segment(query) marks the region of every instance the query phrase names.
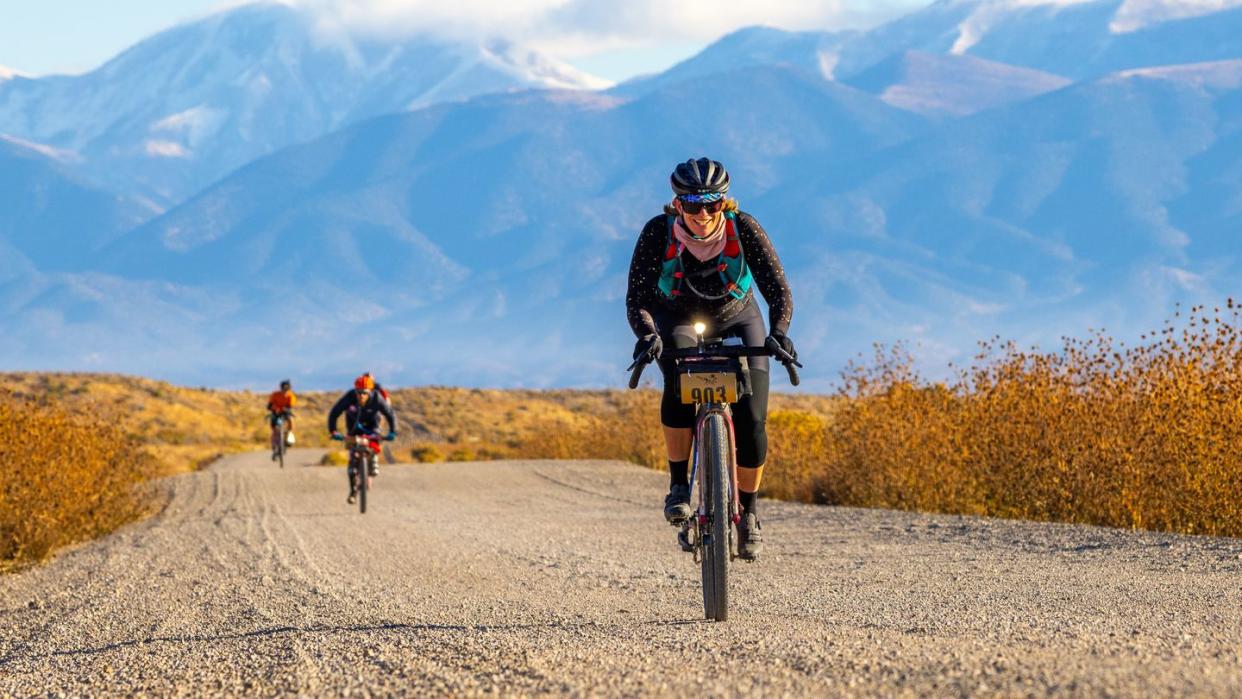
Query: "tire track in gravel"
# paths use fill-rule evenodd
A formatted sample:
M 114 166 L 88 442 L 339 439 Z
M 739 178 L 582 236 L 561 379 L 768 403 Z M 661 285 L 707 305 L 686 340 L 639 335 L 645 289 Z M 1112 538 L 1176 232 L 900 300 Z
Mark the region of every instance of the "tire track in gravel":
M 764 502 L 768 552 L 762 562 L 733 568 L 734 619 L 724 625 L 702 622 L 696 569 L 660 516 L 665 476 L 631 466 L 604 462 L 504 462 L 383 467 L 367 516 L 346 504 L 343 469 L 313 467 L 320 452 L 296 449 L 282 471 L 260 454 L 237 456 L 165 483 L 170 498 L 160 515 L 64 553 L 46 566 L 0 579 L 0 695 L 113 695 L 532 694 L 1021 695 L 1242 695 L 1242 542 L 1081 527 Z

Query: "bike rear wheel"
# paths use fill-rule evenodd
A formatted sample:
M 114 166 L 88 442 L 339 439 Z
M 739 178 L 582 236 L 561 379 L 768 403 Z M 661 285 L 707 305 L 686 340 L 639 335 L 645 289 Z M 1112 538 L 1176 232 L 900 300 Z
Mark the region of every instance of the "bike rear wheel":
M 728 428 L 724 415 L 714 414 L 706 417 L 699 436 L 700 446 L 698 452 L 700 456 L 699 472 L 707 522 L 700 525 L 702 553 L 701 566 L 704 607 L 706 618 L 724 622 L 728 617 L 728 579 L 730 560 L 730 542 L 731 514 L 729 510 L 730 496 L 731 447 Z
M 287 434 L 288 433 L 287 426 L 282 422 L 279 430 L 278 459 L 280 467 L 284 468 Z

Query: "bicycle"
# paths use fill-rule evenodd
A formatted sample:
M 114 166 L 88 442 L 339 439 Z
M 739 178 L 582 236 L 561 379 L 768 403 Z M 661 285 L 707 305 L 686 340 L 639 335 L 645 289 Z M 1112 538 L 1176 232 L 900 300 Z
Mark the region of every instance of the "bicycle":
M 285 455 L 287 450 L 288 438 L 288 424 L 285 413 L 277 414 L 271 421 L 272 435 L 272 440 L 274 443 L 274 454 L 279 462 L 280 467 L 284 468 Z
M 367 496 L 371 479 L 376 474 L 375 460 L 378 454 L 377 446 L 380 440 L 387 441 L 392 441 L 391 437 L 382 437 L 375 433 L 360 432 L 346 438 L 340 435 L 333 435 L 332 439 L 338 441 L 348 441 L 350 453 L 348 469 L 348 474 L 351 486 L 358 494 L 360 514 L 365 514 L 367 509 Z
M 709 620 L 726 621 L 728 616 L 728 582 L 730 563 L 737 555 L 737 526 L 741 518 L 737 481 L 736 447 L 731 406 L 749 392 L 749 370 L 746 357 L 771 356 L 780 361 L 787 371 L 791 384 L 797 386 L 800 382 L 797 371 L 802 365 L 772 341 L 764 347 L 749 347 L 716 338 L 705 339 L 706 324 L 694 323 L 698 343 L 696 348 L 665 350 L 662 356 L 674 359 L 681 402 L 696 405 L 691 482 L 698 508 L 682 526 L 677 538 L 683 550 L 693 553 L 695 562 L 700 564 L 705 616 Z M 628 369 L 631 373 L 629 388 L 636 389 L 643 370 L 652 360 L 640 356 Z

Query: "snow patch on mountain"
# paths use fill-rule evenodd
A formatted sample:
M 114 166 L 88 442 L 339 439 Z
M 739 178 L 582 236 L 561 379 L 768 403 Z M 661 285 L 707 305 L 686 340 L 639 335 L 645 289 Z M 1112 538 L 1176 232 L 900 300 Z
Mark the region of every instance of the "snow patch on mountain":
M 1166 21 L 1196 17 L 1211 14 L 1219 11 L 1242 6 L 1242 0 L 1125 0 L 1115 15 L 1109 28 L 1115 33 L 1129 33 Z
M 1207 88 L 1224 91 L 1242 88 L 1242 59 L 1230 60 L 1127 70 L 1119 73 L 1118 78 L 1144 77 L 1190 83 Z
M 959 0 L 958 5 L 973 5 L 977 7 L 957 26 L 957 37 L 948 52 L 953 55 L 964 55 L 985 38 L 992 29 L 1015 13 L 1027 8 L 1051 6 L 1057 8 L 1093 2 L 1097 0 L 1013 0 L 997 2 L 989 2 L 977 0 Z
M 78 154 L 70 150 L 60 149 L 44 144 L 26 140 L 7 134 L 0 134 L 0 140 L 21 148 L 35 152 L 63 163 L 73 163 L 82 160 Z
M 485 44 L 479 49 L 483 59 L 493 64 L 496 68 L 507 71 L 515 77 L 525 82 L 555 89 L 583 89 L 602 90 L 612 87 L 615 83 L 580 70 L 568 64 L 557 62 L 533 50 L 502 40 L 496 40 Z
M 151 126 L 151 131 L 166 136 L 176 136 L 192 148 L 204 142 L 217 133 L 227 120 L 229 113 L 225 110 L 201 104 L 191 108 L 160 119 Z
M 155 157 L 182 158 L 190 157 L 191 153 L 184 147 L 180 144 L 168 141 L 148 140 L 144 145 L 144 149 L 147 155 Z
M 956 0 L 952 5 L 965 6 L 975 5 L 974 9 L 958 27 L 958 36 L 950 51 L 955 54 L 964 54 L 981 41 L 993 27 L 1017 13 L 1033 8 L 1050 7 L 1056 9 L 1082 5 L 1116 6 L 1108 29 L 1115 34 L 1132 33 L 1164 22 L 1199 17 L 1242 6 L 1242 0 L 1002 0 L 997 2 L 985 0 Z
M 11 79 L 15 77 L 25 77 L 20 72 L 2 65 L 0 65 L 0 82 Z

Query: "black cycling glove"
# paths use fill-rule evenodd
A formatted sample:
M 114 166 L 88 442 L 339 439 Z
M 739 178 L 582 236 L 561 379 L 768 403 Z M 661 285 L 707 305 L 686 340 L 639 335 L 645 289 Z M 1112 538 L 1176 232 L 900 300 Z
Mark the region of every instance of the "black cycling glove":
M 765 344 L 769 349 L 778 348 L 791 356 L 796 361 L 798 356 L 793 342 L 784 333 L 776 332 L 772 332 L 766 340 Z
M 637 340 L 634 350 L 633 359 L 637 360 L 644 357 L 646 361 L 651 362 L 658 360 L 662 353 L 663 347 L 661 338 L 656 334 L 648 334 Z

